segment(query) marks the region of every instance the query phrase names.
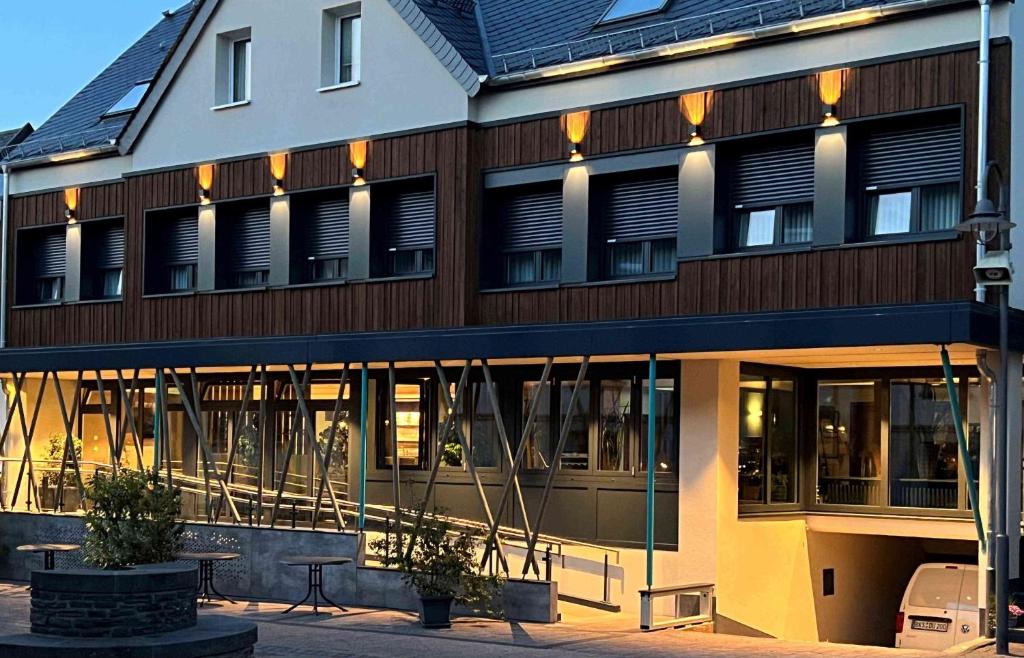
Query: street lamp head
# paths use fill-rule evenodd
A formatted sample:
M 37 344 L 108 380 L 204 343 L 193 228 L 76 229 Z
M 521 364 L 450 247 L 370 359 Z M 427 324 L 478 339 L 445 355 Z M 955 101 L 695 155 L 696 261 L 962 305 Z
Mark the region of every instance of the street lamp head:
M 1008 231 L 1016 226 L 1013 222 L 1008 221 L 1001 210 L 997 210 L 992 201 L 986 197 L 980 200 L 966 221 L 959 224 L 954 227 L 959 232 L 974 234 L 980 243 L 986 243 L 1003 233 Z

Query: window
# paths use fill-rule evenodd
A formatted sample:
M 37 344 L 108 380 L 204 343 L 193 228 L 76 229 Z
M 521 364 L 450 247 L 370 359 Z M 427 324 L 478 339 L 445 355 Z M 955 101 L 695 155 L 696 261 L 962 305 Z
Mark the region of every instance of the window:
M 525 468 L 535 470 L 546 470 L 549 466 L 555 447 L 552 438 L 552 388 L 549 382 L 539 384 L 535 381 L 525 381 L 522 386 L 522 418 L 525 425 L 535 398 L 539 397 L 533 424 L 526 438 L 527 446 L 525 453 Z
M 593 207 L 597 213 L 592 221 L 603 247 L 601 258 L 601 279 L 612 279 L 672 272 L 676 264 L 676 234 L 678 223 L 678 175 L 676 169 L 657 169 L 634 174 L 608 176 L 595 179 Z
M 565 470 L 588 470 L 590 466 L 590 447 L 589 436 L 591 403 L 590 394 L 590 382 L 583 381 L 574 408 L 572 404 L 572 393 L 575 387 L 575 381 L 561 381 L 559 387 L 560 413 L 558 424 L 559 431 L 571 414 L 567 437 L 560 460 L 559 468 Z
M 795 383 L 793 379 L 772 377 L 755 374 L 741 374 L 739 408 L 740 413 L 738 474 L 739 500 L 740 504 L 796 503 L 797 465 L 796 408 Z
M 268 283 L 270 264 L 270 215 L 269 202 L 265 199 L 218 205 L 216 226 L 218 259 L 218 287 L 227 289 L 260 287 Z
M 676 394 L 676 380 L 668 378 L 657 378 L 655 382 L 655 451 L 655 472 L 660 473 L 676 472 L 678 462 L 679 441 L 676 410 L 679 403 Z M 639 458 L 641 471 L 647 471 L 647 438 L 650 386 L 650 380 L 644 378 L 641 382 L 642 390 L 642 401 L 640 423 L 640 453 Z
M 890 382 L 890 451 L 889 456 L 890 506 L 901 507 L 957 509 L 958 499 L 958 443 L 945 379 L 909 379 Z
M 401 469 L 422 469 L 428 457 L 427 448 L 428 429 L 433 421 L 430 416 L 429 384 L 425 382 L 417 383 L 397 383 L 395 387 L 398 458 Z M 378 387 L 380 391 L 378 402 L 378 424 L 377 467 L 383 469 L 391 468 L 394 462 L 391 433 L 391 427 L 388 385 L 386 380 Z
M 121 297 L 122 291 L 125 241 L 123 220 L 118 219 L 113 221 L 94 221 L 82 223 L 81 292 L 81 300 L 115 299 Z
M 599 22 L 600 23 L 607 23 L 636 17 L 657 12 L 663 9 L 668 0 L 613 0 L 608 9 Z
M 361 19 L 359 15 L 352 16 L 338 16 L 335 20 L 335 39 L 337 70 L 336 84 L 342 84 L 358 82 L 360 78 L 360 57 Z
M 496 260 L 500 260 L 501 275 L 490 277 L 501 285 L 516 286 L 558 281 L 561 275 L 562 225 L 562 181 L 553 181 L 532 185 L 492 190 L 487 202 L 496 244 L 500 244 L 500 252 Z M 496 264 L 484 262 L 484 270 Z
M 238 103 L 250 100 L 251 84 L 251 38 L 245 37 L 232 42 L 229 63 L 229 74 L 230 88 L 229 103 Z
M 374 276 L 398 276 L 431 273 L 434 268 L 435 214 L 435 197 L 433 179 L 421 179 L 373 186 L 373 203 L 371 207 L 371 248 L 374 254 L 371 270 Z
M 811 242 L 812 236 L 814 185 L 814 146 L 808 137 L 791 144 L 742 146 L 744 150 L 736 154 L 732 174 L 730 199 L 732 211 L 731 229 L 733 248 L 740 250 Z
M 303 282 L 324 282 L 346 279 L 348 269 L 349 237 L 349 196 L 347 188 L 308 196 L 293 197 L 292 227 L 296 235 L 305 237 L 301 246 Z
M 861 158 L 861 180 L 864 192 L 863 209 L 866 237 L 877 237 L 951 230 L 960 220 L 962 212 L 961 185 L 963 162 L 962 130 L 959 122 L 935 123 L 921 127 L 919 118 L 913 125 L 903 122 L 864 135 Z
M 881 486 L 881 424 L 880 409 L 876 399 L 877 381 L 854 382 L 821 382 L 818 388 L 818 496 L 821 503 L 849 505 L 882 505 Z
M 472 383 L 472 396 L 470 414 L 470 433 L 469 437 L 474 465 L 478 467 L 498 467 L 501 462 L 501 446 L 494 408 L 485 382 Z M 500 400 L 498 384 L 494 381 L 493 385 L 495 397 Z
M 137 83 L 106 111 L 103 116 L 107 117 L 129 112 L 135 110 L 148 90 L 150 85 L 149 81 Z
M 49 227 L 25 229 L 18 232 L 17 269 L 17 299 L 19 304 L 40 304 L 60 302 L 63 298 L 66 261 L 66 228 L 62 225 Z
M 198 257 L 198 213 L 195 207 L 149 212 L 146 219 L 145 294 L 162 294 L 195 291 Z
M 600 382 L 600 415 L 598 421 L 598 469 L 604 471 L 629 471 L 632 465 L 630 461 L 633 429 L 632 394 L 632 382 L 628 379 L 621 380 L 605 380 Z

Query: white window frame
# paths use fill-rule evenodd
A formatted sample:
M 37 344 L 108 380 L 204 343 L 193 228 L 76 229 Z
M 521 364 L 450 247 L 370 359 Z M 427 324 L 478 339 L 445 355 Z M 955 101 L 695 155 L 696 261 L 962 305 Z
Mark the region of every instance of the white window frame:
M 252 41 L 251 36 L 245 36 L 240 38 L 231 40 L 229 44 L 227 80 L 228 84 L 228 100 L 229 104 L 250 102 L 252 94 L 251 85 L 252 63 Z M 245 64 L 246 68 L 245 75 L 245 92 L 244 97 L 240 98 L 236 97 L 235 80 L 236 54 L 236 45 L 241 42 L 245 42 Z
M 334 68 L 333 85 L 338 86 L 359 84 L 361 76 L 361 12 L 337 14 L 334 18 Z M 343 36 L 343 26 L 345 20 L 353 20 L 352 31 L 352 75 L 350 80 L 342 80 L 343 66 L 342 58 Z

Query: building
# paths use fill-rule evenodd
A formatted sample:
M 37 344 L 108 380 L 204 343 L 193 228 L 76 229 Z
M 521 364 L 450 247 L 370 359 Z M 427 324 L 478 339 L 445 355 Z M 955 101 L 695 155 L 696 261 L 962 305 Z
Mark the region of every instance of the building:
M 185 489 L 188 517 L 241 523 L 381 529 L 423 499 L 465 522 L 501 525 L 494 560 L 516 577 L 552 544 L 560 595 L 634 611 L 647 581 L 648 495 L 653 496 L 653 584 L 714 583 L 718 629 L 793 639 L 891 643 L 902 588 L 918 563 L 950 557 L 987 564 L 968 499 L 977 479 L 981 521 L 987 522 L 992 430 L 989 380 L 979 371 L 998 343 L 997 309 L 974 290 L 975 242 L 953 229 L 975 208 L 979 161 L 997 161 L 1011 190 L 1021 187 L 1024 128 L 1010 122 L 1024 91 L 1020 8 L 993 2 L 984 41 L 978 4 L 953 0 L 777 0 L 721 4 L 684 0 L 396 0 L 204 1 L 170 13 L 29 138 L 3 152 L 9 178 L 6 310 L 0 355 L 10 406 L 3 437 L 3 505 L 19 512 L 77 514 L 83 480 L 112 464 L 157 467 Z M 1019 464 L 1023 286 L 1011 286 L 1010 464 Z M 948 348 L 967 450 L 962 452 L 939 354 Z M 1020 218 L 1023 200 L 1012 195 L 1008 215 Z M 1007 513 L 1019 531 L 1019 495 Z

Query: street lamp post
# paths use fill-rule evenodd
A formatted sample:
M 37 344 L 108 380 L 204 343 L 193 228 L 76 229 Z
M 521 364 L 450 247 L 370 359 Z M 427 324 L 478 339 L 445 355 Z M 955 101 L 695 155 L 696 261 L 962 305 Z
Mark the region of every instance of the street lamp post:
M 997 384 L 993 475 L 990 479 L 990 495 L 995 501 L 994 519 L 990 519 L 989 550 L 995 550 L 996 626 L 995 630 L 996 652 L 1000 655 L 1009 655 L 1008 632 L 1009 545 L 1007 528 L 1008 490 L 1008 385 L 1009 369 L 1008 324 L 1009 287 L 1012 275 L 1009 257 L 1010 243 L 1010 230 L 1016 225 L 1005 218 L 1007 193 L 1001 170 L 995 162 L 988 162 L 982 177 L 981 197 L 967 221 L 956 226 L 957 231 L 973 234 L 985 251 L 974 270 L 977 283 L 990 290 L 997 299 L 999 322 L 999 366 Z M 1000 189 L 1000 203 L 997 209 L 987 195 L 987 182 L 989 174 L 994 171 L 997 175 Z

